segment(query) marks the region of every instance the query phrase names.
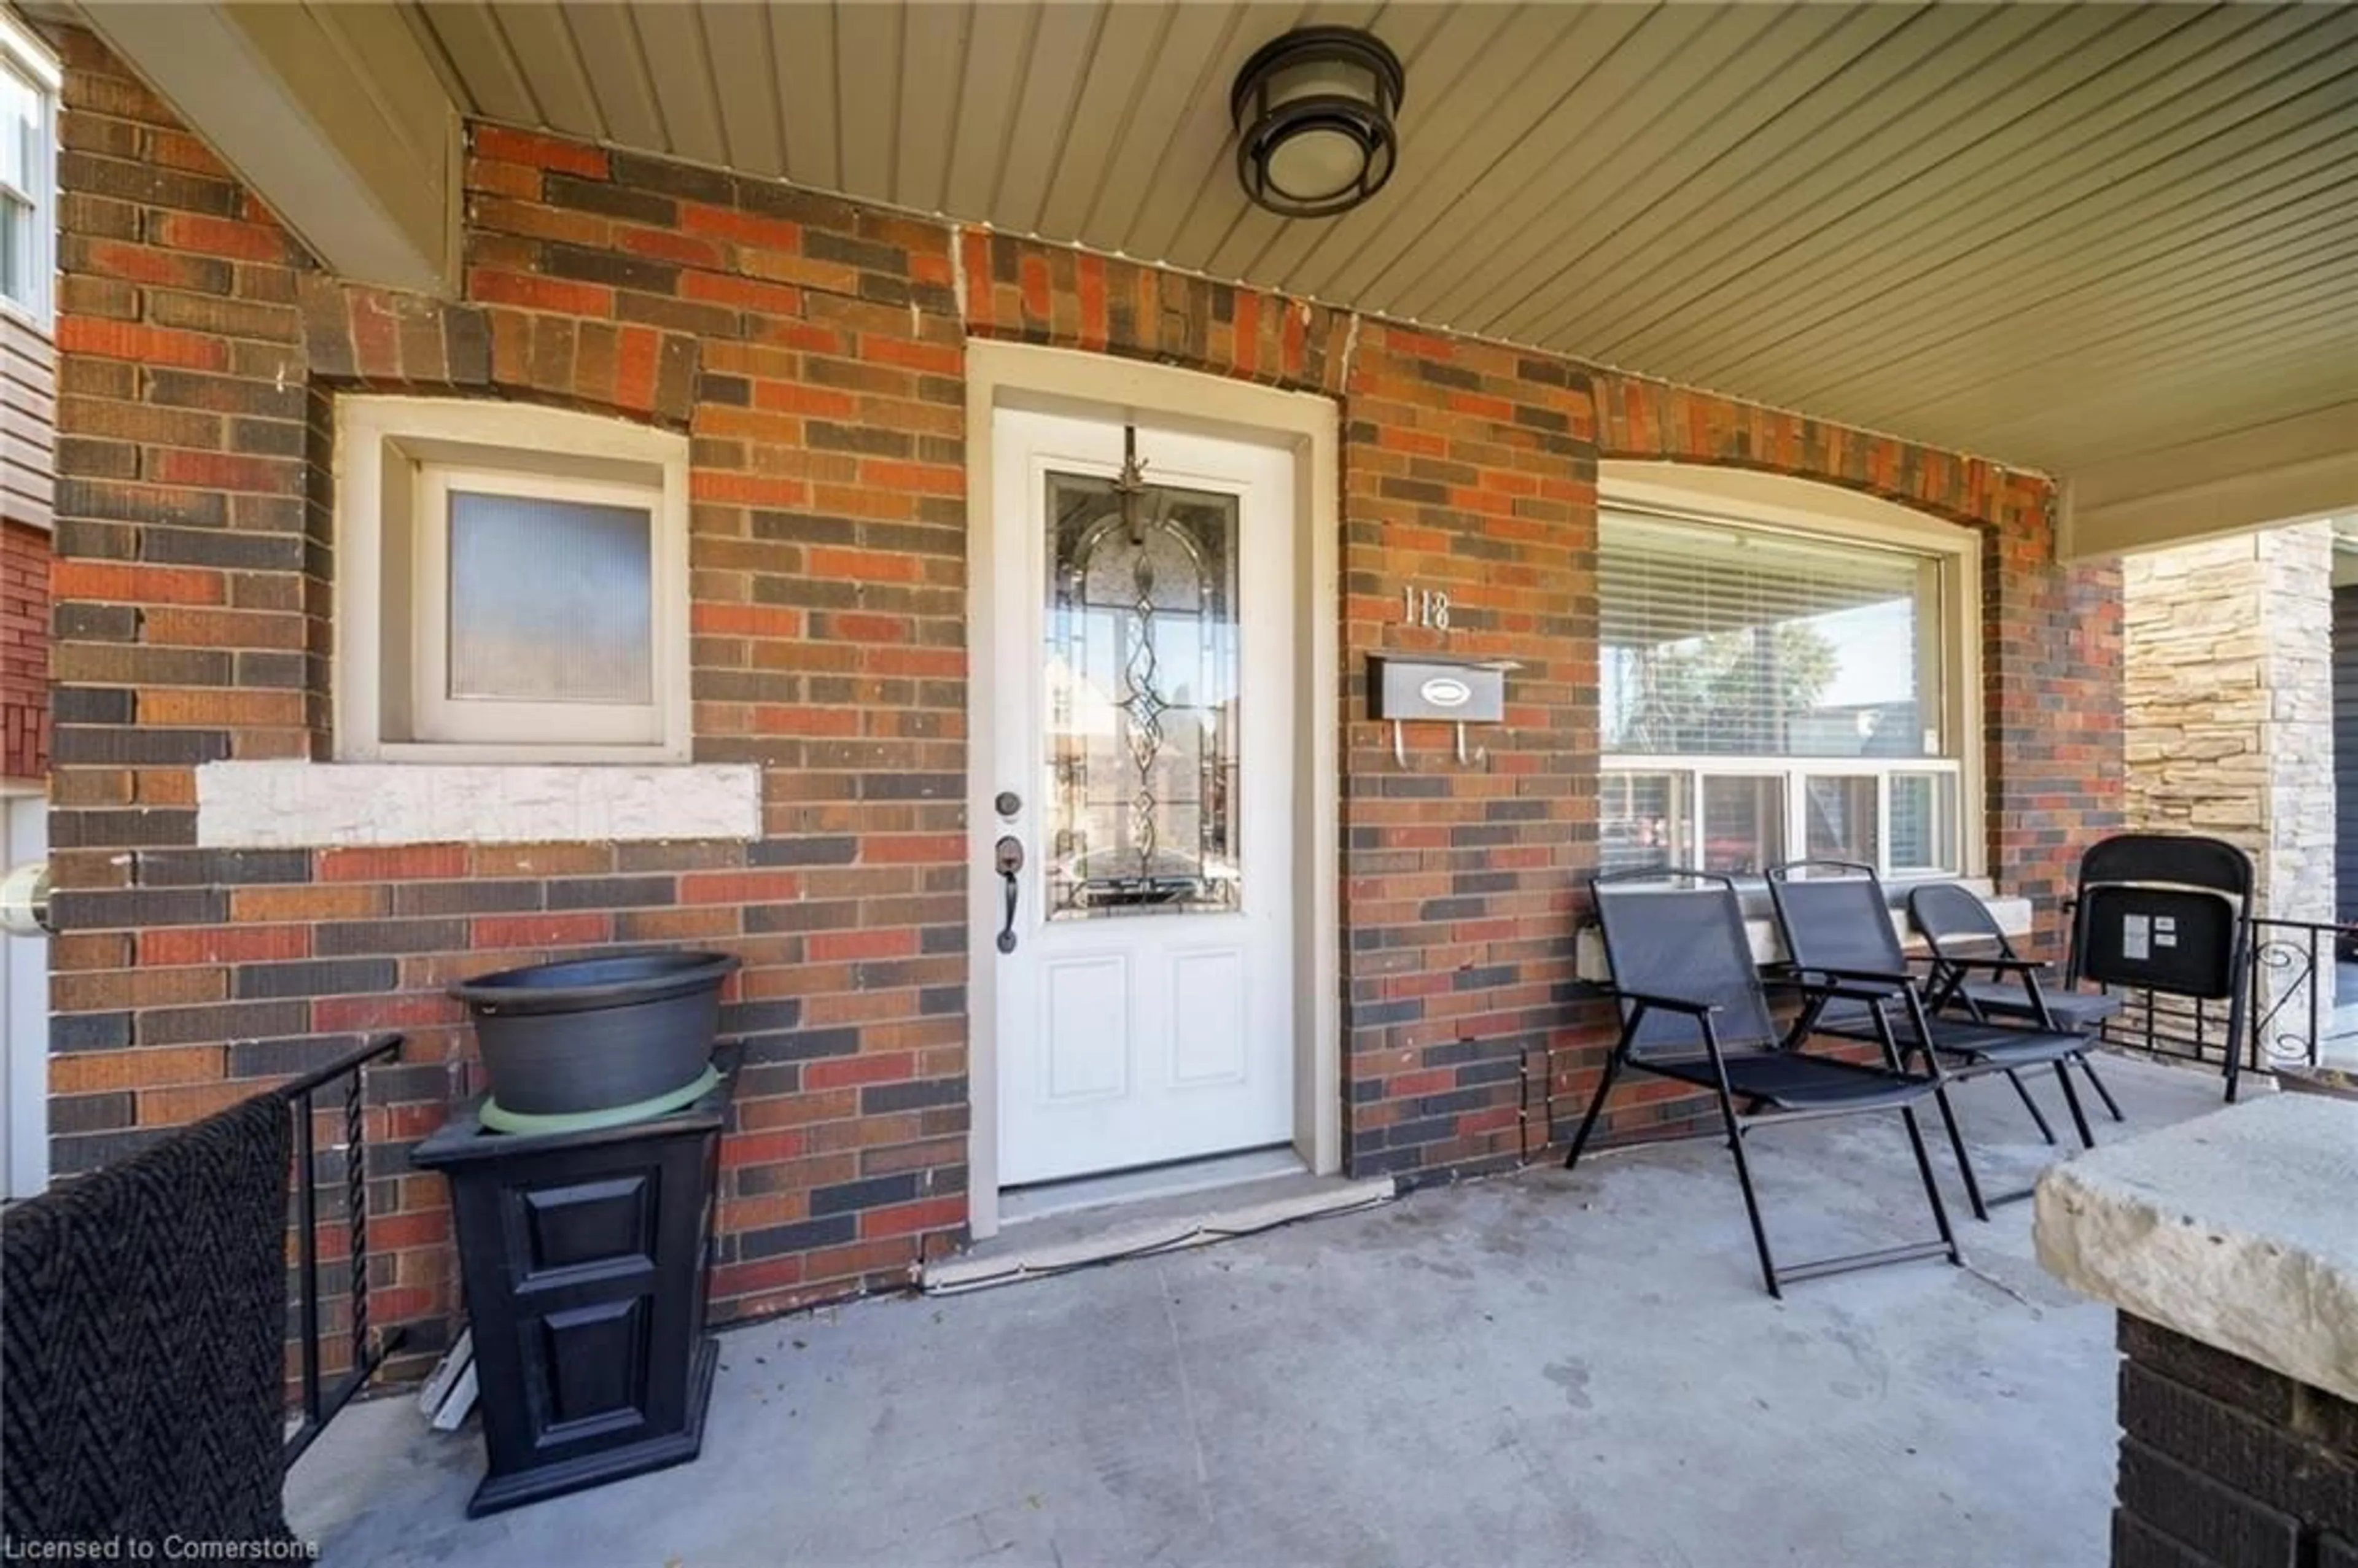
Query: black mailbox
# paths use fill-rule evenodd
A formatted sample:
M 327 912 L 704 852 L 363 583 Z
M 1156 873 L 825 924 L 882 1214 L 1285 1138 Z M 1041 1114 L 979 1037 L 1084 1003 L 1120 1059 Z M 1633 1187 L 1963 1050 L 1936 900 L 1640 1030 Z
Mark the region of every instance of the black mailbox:
M 1441 655 L 1369 654 L 1368 700 L 1371 719 L 1389 721 L 1428 720 L 1454 723 L 1495 723 L 1504 720 L 1504 676 L 1513 665 L 1506 662 L 1452 659 Z

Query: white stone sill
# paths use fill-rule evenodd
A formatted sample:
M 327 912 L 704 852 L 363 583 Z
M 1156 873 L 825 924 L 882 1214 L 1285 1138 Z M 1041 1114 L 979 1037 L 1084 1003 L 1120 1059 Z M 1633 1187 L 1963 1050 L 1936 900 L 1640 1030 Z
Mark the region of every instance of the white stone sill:
M 2033 909 L 2029 899 L 2007 895 L 1995 895 L 1990 883 L 1984 878 L 1937 879 L 1958 881 L 1982 896 L 2007 936 L 2026 936 L 2033 931 Z M 1578 979 L 1594 983 L 1610 982 L 1611 971 L 1605 956 L 1601 936 L 1593 925 L 1582 928 L 1577 938 L 1576 968 Z M 1746 919 L 1747 934 L 1756 962 L 1764 966 L 1783 961 L 1785 953 L 1773 918 L 1754 915 Z M 1924 951 L 1924 943 L 1908 928 L 1905 909 L 1893 909 L 1890 915 L 1906 948 L 1912 952 Z
M 2358 1103 L 2320 1096 L 2276 1094 L 2076 1155 L 2048 1169 L 2035 1189 L 2035 1238 L 2040 1263 L 2065 1283 L 2125 1312 L 2349 1400 L 2358 1400 L 2358 1227 L 2352 1206 L 2358 1192 Z
M 198 844 L 210 849 L 279 849 L 449 843 L 623 842 L 692 839 L 754 840 L 762 835 L 761 768 L 752 764 L 606 765 L 582 764 L 334 763 L 271 760 L 209 762 L 197 769 Z

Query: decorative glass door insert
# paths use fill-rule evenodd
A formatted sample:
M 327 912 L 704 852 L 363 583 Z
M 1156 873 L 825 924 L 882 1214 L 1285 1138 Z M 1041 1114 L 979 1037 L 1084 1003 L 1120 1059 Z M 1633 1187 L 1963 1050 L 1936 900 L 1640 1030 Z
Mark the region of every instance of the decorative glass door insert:
M 1047 918 L 1058 921 L 1130 913 L 1233 912 L 1242 900 L 1238 800 L 1239 672 L 1238 506 L 1233 495 L 1052 470 L 1046 475 L 1047 568 L 1045 633 L 1047 753 Z

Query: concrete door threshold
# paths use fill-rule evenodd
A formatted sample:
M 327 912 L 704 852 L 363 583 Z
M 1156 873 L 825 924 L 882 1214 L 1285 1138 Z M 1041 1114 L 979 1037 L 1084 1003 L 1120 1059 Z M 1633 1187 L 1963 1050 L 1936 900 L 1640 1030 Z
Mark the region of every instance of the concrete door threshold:
M 1066 1208 L 1007 1225 L 998 1236 L 976 1243 L 962 1254 L 925 1265 L 919 1280 L 926 1294 L 959 1293 L 1053 1276 L 1131 1258 L 1152 1256 L 1258 1233 L 1297 1221 L 1377 1206 L 1397 1196 L 1397 1183 L 1390 1176 L 1362 1181 L 1298 1171 L 1237 1181 L 1208 1188 L 1199 1185 L 1130 1201 L 1109 1201 Z

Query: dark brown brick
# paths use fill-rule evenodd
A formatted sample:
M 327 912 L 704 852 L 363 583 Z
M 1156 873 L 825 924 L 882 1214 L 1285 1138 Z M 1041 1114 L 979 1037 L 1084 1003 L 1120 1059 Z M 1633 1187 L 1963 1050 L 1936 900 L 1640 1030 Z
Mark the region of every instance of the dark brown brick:
M 398 968 L 391 958 L 337 958 L 270 964 L 248 964 L 236 970 L 234 994 L 241 999 L 300 998 L 362 992 L 388 992 L 397 989 Z
M 672 228 L 677 221 L 677 203 L 671 199 L 654 193 L 554 172 L 543 176 L 543 191 L 549 205 L 623 219 L 657 228 Z
M 310 1007 L 307 1000 L 253 1000 L 183 1008 L 157 1009 L 137 1013 L 134 1029 L 139 1045 L 227 1042 L 238 1039 L 307 1033 L 310 1028 Z

